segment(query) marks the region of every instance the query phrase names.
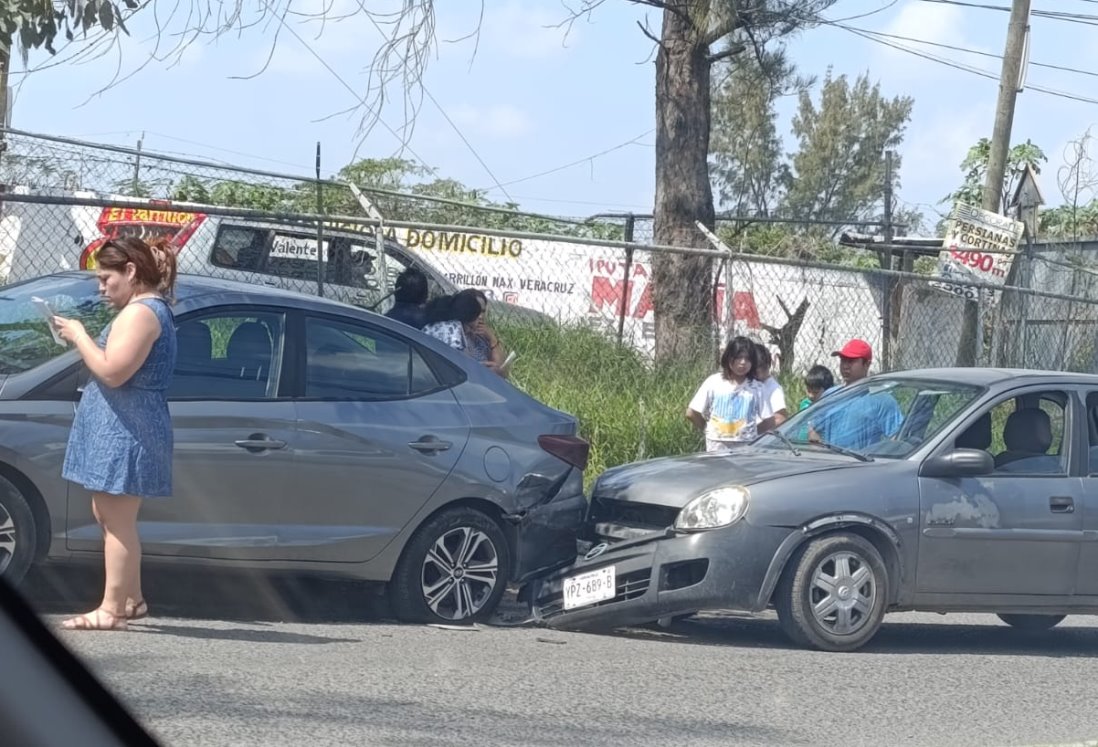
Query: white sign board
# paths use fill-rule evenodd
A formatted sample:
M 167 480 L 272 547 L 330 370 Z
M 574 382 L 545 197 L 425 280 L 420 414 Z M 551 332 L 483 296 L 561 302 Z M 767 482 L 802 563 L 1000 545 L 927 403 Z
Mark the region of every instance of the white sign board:
M 292 259 L 299 259 L 317 261 L 317 243 L 315 239 L 276 233 L 273 239 L 269 256 L 273 258 Z M 323 252 L 324 262 L 328 261 L 329 243 L 326 239 L 323 243 Z
M 946 225 L 946 230 L 935 276 L 946 282 L 931 282 L 932 286 L 940 290 L 972 300 L 976 299 L 978 290 L 965 282 L 1004 285 L 1024 230 L 1024 224 L 1017 220 L 961 203 L 956 203 Z M 993 302 L 993 294 L 985 292 L 985 296 Z
M 494 299 L 542 311 L 561 322 L 592 324 L 616 336 L 620 313 L 624 308 L 623 341 L 650 355 L 655 351 L 655 318 L 650 281 L 653 272 L 651 252 L 636 250 L 627 268 L 624 250 L 569 242 L 493 237 L 469 233 L 459 234 L 422 229 L 389 229 L 386 234 L 422 257 L 459 287 L 477 287 Z M 781 326 L 788 318 L 781 306 L 782 301 L 794 308 L 805 298 L 812 299 L 795 350 L 800 369 L 831 361 L 830 353 L 851 337 L 860 337 L 877 346 L 880 328 L 879 311 L 875 300 L 880 293 L 859 273 L 773 265 L 754 265 L 736 260 L 733 275 L 733 289 L 726 301 L 725 274 L 715 275 L 714 321 L 731 334 L 744 334 L 764 341 L 769 338 L 762 325 Z

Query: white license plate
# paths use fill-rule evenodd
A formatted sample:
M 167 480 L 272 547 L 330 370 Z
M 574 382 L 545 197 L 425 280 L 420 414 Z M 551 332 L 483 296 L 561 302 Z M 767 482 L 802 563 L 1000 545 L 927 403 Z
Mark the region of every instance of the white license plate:
M 598 570 L 571 577 L 565 579 L 563 586 L 564 609 L 568 610 L 590 605 L 605 600 L 612 599 L 615 595 L 615 566 L 609 566 Z

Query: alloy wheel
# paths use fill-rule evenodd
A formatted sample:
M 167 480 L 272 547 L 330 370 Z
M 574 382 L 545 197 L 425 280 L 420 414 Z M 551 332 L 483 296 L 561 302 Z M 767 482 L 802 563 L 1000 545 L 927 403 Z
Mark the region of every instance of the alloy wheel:
M 17 539 L 15 523 L 10 513 L 0 503 L 0 574 L 3 574 L 14 558 L 17 548 Z
M 441 618 L 458 621 L 470 618 L 480 611 L 491 598 L 499 580 L 499 559 L 497 549 L 488 534 L 472 527 L 462 526 L 447 531 L 436 539 L 424 559 L 421 571 L 421 589 L 424 600 L 430 610 Z
M 833 634 L 848 635 L 857 631 L 869 621 L 876 601 L 877 583 L 872 569 L 866 561 L 855 552 L 841 551 L 827 556 L 817 565 L 812 574 L 810 588 L 810 601 L 813 618 L 819 626 Z

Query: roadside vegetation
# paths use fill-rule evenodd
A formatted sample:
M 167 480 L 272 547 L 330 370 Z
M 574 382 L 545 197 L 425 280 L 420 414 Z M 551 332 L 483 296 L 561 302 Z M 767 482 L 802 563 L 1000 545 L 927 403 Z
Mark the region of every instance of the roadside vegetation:
M 511 377 L 514 384 L 531 396 L 551 406 L 576 416 L 580 423 L 580 435 L 591 442 L 590 461 L 585 475 L 588 486 L 605 469 L 632 461 L 704 450 L 704 438 L 688 424 L 683 415 L 686 405 L 703 379 L 717 369 L 711 360 L 682 360 L 653 364 L 637 351 L 614 341 L 595 328 L 574 325 L 537 327 L 499 324 L 496 329 L 506 348 L 518 352 Z M 796 377 L 789 377 L 786 396 L 790 411 L 794 411 L 804 391 Z

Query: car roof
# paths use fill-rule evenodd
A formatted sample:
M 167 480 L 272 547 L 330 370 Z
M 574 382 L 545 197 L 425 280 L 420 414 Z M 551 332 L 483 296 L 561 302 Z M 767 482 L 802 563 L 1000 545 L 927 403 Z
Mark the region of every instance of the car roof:
M 194 305 L 206 305 L 199 302 L 209 295 L 246 295 L 248 303 L 284 305 L 315 310 L 335 310 L 374 313 L 360 307 L 306 293 L 260 284 L 253 284 L 235 280 L 199 275 L 180 273 L 177 278 L 174 296 L 177 303 L 183 311 Z M 56 277 L 94 278 L 94 271 L 68 271 L 54 274 Z
M 1091 385 L 1098 385 L 1098 375 L 1058 371 L 985 367 L 946 367 L 898 371 L 877 375 L 873 379 L 903 379 L 920 378 L 951 381 L 956 383 L 988 387 L 1007 382 L 1018 384 L 1052 382 L 1061 384 L 1076 383 Z

